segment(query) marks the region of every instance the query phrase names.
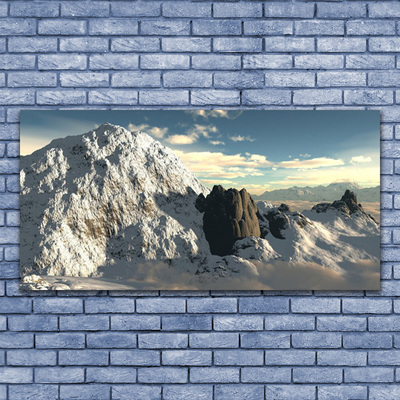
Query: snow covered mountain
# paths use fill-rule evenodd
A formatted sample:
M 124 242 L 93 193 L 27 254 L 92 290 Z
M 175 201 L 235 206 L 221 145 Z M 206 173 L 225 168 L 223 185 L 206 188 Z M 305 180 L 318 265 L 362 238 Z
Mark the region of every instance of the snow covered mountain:
M 379 224 L 362 212 L 349 212 L 323 205 L 302 215 L 283 204 L 277 208 L 265 202 L 257 203 L 260 236 L 248 236 L 235 242 L 230 255 L 222 256 L 212 255 L 203 229 L 203 214 L 194 206 L 200 195 L 207 196 L 210 192 L 185 166 L 173 151 L 143 132 L 131 132 L 121 127 L 105 123 L 98 128 L 85 134 L 55 140 L 43 148 L 21 158 L 21 274 L 26 287 L 32 289 L 94 289 L 81 283 L 103 281 L 101 288 L 114 288 L 113 284 L 120 282 L 124 284 L 115 288 L 154 289 L 317 289 L 331 288 L 332 270 L 337 276 L 337 289 L 356 288 L 366 282 L 354 280 L 350 286 L 345 278 L 355 263 L 371 263 L 379 269 Z
M 297 200 L 310 201 L 333 201 L 337 199 L 348 189 L 356 191 L 358 197 L 361 202 L 380 202 L 380 190 L 379 186 L 370 188 L 361 188 L 357 183 L 351 182 L 340 182 L 338 183 L 332 183 L 326 186 L 321 185 L 313 187 L 310 186 L 302 187 L 295 186 L 287 189 L 280 189 L 269 191 L 267 191 L 260 195 L 251 195 L 255 200 L 276 201 L 293 201 Z

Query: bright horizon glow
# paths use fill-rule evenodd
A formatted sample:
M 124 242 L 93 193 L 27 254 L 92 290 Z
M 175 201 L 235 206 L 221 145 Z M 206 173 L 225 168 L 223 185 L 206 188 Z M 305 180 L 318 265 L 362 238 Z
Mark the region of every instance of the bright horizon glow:
M 175 151 L 189 169 L 208 187 L 218 184 L 239 189 L 244 187 L 254 195 L 281 188 L 327 185 L 339 181 L 356 182 L 362 187 L 374 187 L 380 184 L 380 142 L 379 111 L 287 111 L 223 110 L 74 110 L 60 111 L 56 110 L 21 110 L 21 155 L 28 155 L 50 143 L 53 139 L 83 134 L 106 122 L 122 126 L 132 131 L 141 130 Z

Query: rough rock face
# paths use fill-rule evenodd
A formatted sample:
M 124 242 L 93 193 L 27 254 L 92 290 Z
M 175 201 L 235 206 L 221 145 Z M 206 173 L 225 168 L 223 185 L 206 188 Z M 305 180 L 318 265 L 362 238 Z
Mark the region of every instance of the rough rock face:
M 245 189 L 240 190 L 232 189 L 225 190 L 221 185 L 215 185 L 211 193 L 206 197 L 201 193 L 196 201 L 196 207 L 200 212 L 204 212 L 203 221 L 203 227 L 206 238 L 210 246 L 211 254 L 223 256 L 233 253 L 233 245 L 239 239 L 251 236 L 261 236 L 260 227 L 257 215 L 257 207 L 250 195 Z

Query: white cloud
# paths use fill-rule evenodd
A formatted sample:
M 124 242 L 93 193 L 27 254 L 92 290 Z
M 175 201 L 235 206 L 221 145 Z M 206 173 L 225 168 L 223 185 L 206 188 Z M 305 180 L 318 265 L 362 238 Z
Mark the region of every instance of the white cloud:
M 230 136 L 229 139 L 235 142 L 241 142 L 246 141 L 253 142 L 256 140 L 250 136 L 246 136 L 238 135 L 236 136 Z
M 181 145 L 185 145 L 192 144 L 197 141 L 197 137 L 189 135 L 184 135 L 178 134 L 176 135 L 172 135 L 165 139 L 166 141 L 167 142 L 171 144 Z
M 279 167 L 284 168 L 301 169 L 305 170 L 321 168 L 326 167 L 330 167 L 344 165 L 344 161 L 341 159 L 335 159 L 324 157 L 317 158 L 309 159 L 305 160 L 301 160 L 297 158 L 289 161 L 283 161 L 278 164 Z
M 364 156 L 360 155 L 361 156 L 355 156 L 351 158 L 350 163 L 353 164 L 364 163 L 368 163 L 372 161 L 371 157 L 367 156 L 368 157 Z
M 192 144 L 196 142 L 200 137 L 210 138 L 212 133 L 213 134 L 218 132 L 217 126 L 211 125 L 207 125 L 195 124 L 187 130 L 186 134 L 180 134 L 172 135 L 166 138 L 166 142 L 171 144 L 184 145 Z
M 211 140 L 209 143 L 215 146 L 220 145 L 225 145 L 225 142 L 217 140 Z
M 128 128 L 131 132 L 140 131 L 142 131 L 155 137 L 159 139 L 163 138 L 168 131 L 168 127 L 161 127 L 151 126 L 145 123 L 138 125 L 132 124 L 134 123 L 129 123 Z
M 186 111 L 186 113 L 191 114 L 194 118 L 199 117 L 206 118 L 204 119 L 213 118 L 221 118 L 234 119 L 241 115 L 242 111 L 236 110 L 232 111 L 224 110 L 189 110 L 191 111 Z
M 305 154 L 299 154 L 299 156 L 303 158 L 307 158 L 311 157 L 311 154 L 307 153 L 303 153 Z

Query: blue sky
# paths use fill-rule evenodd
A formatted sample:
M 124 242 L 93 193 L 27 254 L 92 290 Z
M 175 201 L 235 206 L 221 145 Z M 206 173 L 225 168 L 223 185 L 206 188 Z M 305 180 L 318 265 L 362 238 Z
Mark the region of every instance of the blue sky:
M 134 131 L 141 130 L 148 133 L 165 145 L 172 148 L 188 167 L 208 186 L 219 183 L 227 187 L 245 187 L 252 193 L 259 194 L 267 190 L 286 187 L 326 184 L 343 181 L 354 181 L 365 187 L 379 185 L 380 144 L 379 111 L 267 111 L 249 110 L 243 111 L 227 110 L 103 110 L 99 111 L 77 110 L 30 110 L 21 112 L 21 154 L 28 154 L 57 138 L 84 133 L 105 122 L 117 124 Z

